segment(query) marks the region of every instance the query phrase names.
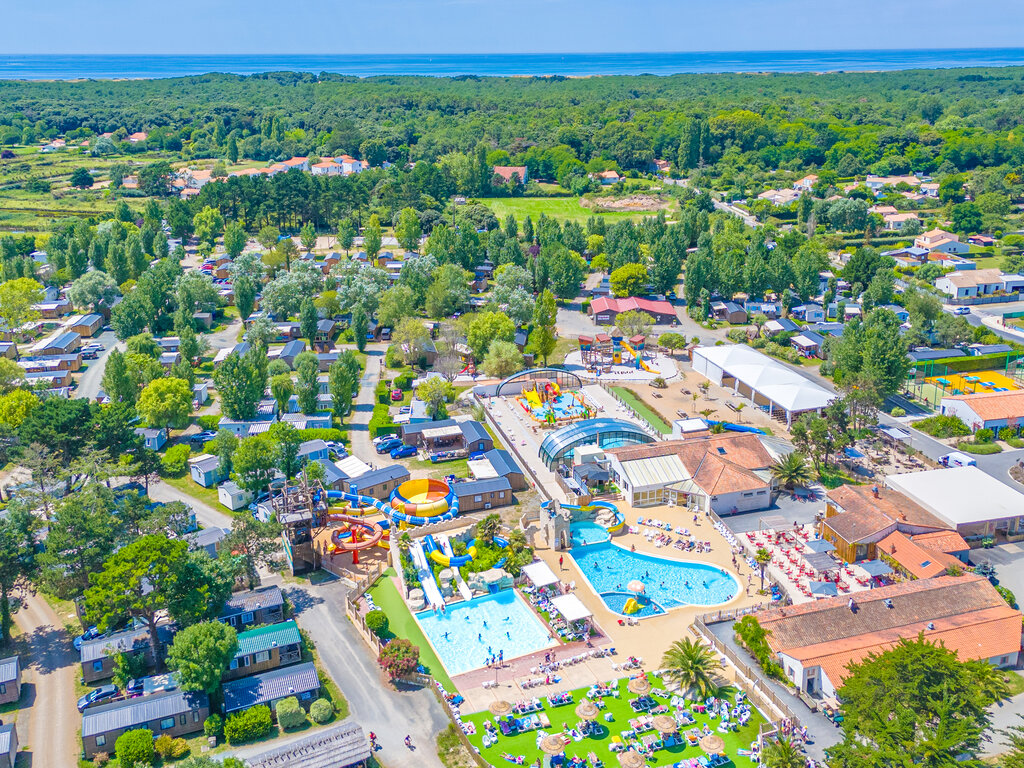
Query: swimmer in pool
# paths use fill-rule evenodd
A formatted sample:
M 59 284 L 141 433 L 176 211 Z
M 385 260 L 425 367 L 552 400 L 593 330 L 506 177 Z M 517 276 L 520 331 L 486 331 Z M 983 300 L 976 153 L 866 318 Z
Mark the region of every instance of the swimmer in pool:
M 510 634 L 507 630 L 506 632 L 506 636 L 508 639 L 512 639 L 510 637 Z
M 449 632 L 445 632 L 443 636 L 447 641 L 449 638 Z
M 691 587 L 690 586 L 688 580 L 687 580 L 685 581 L 684 582 L 684 586 L 687 588 Z
M 488 627 L 486 620 L 484 620 L 483 623 L 483 627 L 486 628 Z
M 480 633 L 478 633 L 478 642 L 482 642 L 482 634 Z

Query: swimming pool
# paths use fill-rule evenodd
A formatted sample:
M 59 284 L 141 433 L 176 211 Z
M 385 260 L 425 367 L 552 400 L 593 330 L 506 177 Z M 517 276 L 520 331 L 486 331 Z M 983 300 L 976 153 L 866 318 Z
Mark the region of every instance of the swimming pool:
M 490 655 L 503 652 L 505 660 L 559 645 L 551 636 L 548 629 L 513 588 L 448 606 L 444 615 L 425 610 L 415 617 L 449 675 L 455 675 L 485 666 Z
M 664 610 L 690 605 L 710 606 L 726 603 L 738 594 L 740 587 L 735 577 L 717 566 L 693 561 L 673 560 L 631 551 L 609 541 L 570 550 L 570 554 L 577 563 L 591 586 L 601 597 L 610 610 L 621 614 L 626 599 L 620 599 L 629 581 L 638 579 L 646 585 L 645 595 Z M 634 616 L 653 615 L 657 610 L 644 610 Z
M 592 521 L 573 522 L 570 526 L 570 531 L 574 545 L 580 545 L 585 546 L 610 541 L 610 535 L 605 527 L 598 524 Z
M 579 418 L 587 414 L 587 409 L 575 393 L 561 393 L 555 398 L 538 407 L 532 409 L 533 416 L 539 420 L 546 420 L 549 413 L 553 413 L 555 418 L 559 420 L 574 418 Z

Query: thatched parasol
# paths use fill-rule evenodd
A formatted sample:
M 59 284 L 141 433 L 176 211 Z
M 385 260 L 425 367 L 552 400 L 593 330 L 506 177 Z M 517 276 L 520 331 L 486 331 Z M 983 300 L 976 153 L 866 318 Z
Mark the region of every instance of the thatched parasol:
M 618 753 L 617 755 L 620 765 L 624 768 L 644 768 L 645 764 L 644 758 L 638 753 L 632 750 L 628 750 Z
M 564 737 L 560 734 L 552 734 L 545 737 L 541 740 L 540 747 L 546 754 L 553 755 L 561 754 L 564 750 L 566 743 Z
M 666 734 L 674 733 L 678 731 L 678 725 L 674 719 L 667 715 L 658 715 L 653 718 L 652 723 L 654 727 L 659 733 Z
M 489 704 L 489 711 L 496 716 L 502 716 L 508 714 L 512 711 L 512 705 L 508 702 L 503 700 L 499 700 Z
M 627 586 L 627 590 L 631 592 L 638 593 L 644 593 L 646 588 L 644 583 L 639 580 L 635 579 L 628 582 Z
M 575 712 L 578 717 L 585 720 L 593 720 L 597 718 L 599 714 L 599 709 L 592 701 L 583 701 L 576 707 Z
M 725 746 L 724 740 L 719 736 L 715 734 L 709 734 L 700 740 L 700 746 L 707 754 L 716 754 L 721 752 Z
M 630 680 L 627 685 L 627 690 L 632 693 L 640 695 L 649 693 L 652 687 L 650 682 L 644 675 Z

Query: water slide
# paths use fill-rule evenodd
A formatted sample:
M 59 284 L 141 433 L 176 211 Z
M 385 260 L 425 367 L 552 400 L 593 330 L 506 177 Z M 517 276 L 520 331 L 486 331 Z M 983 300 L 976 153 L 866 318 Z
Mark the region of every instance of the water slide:
M 648 372 L 657 372 L 645 363 L 642 358 L 642 353 L 631 347 L 626 341 L 622 341 L 621 344 L 622 349 L 634 356 L 637 366 Z
M 425 525 L 429 523 L 452 519 L 459 514 L 458 498 L 451 492 L 447 511 L 442 515 L 427 517 L 408 514 L 397 510 L 389 504 L 374 498 L 340 491 L 329 490 L 325 492 L 328 499 L 341 499 L 355 505 L 368 506 L 373 507 L 383 514 L 392 522 L 402 522 L 413 525 Z
M 604 509 L 612 511 L 615 516 L 615 523 L 607 528 L 609 533 L 616 533 L 622 530 L 625 524 L 625 515 L 618 510 L 617 506 L 609 502 L 601 500 L 593 500 L 590 504 L 581 506 L 564 503 L 559 504 L 559 508 L 574 511 L 590 512 L 600 509 Z M 542 509 L 547 509 L 550 504 L 550 500 L 541 503 Z
M 427 604 L 432 607 L 439 607 L 444 605 L 444 601 L 427 560 L 421 539 L 414 539 L 410 548 L 410 555 L 417 570 L 417 575 L 422 586 Z
M 443 551 L 431 534 L 423 538 L 425 550 L 433 561 L 444 567 L 460 567 L 472 561 L 476 555 L 475 539 L 469 542 L 466 555 L 455 556 L 446 537 L 442 542 L 449 544 Z M 494 543 L 504 549 L 509 546 L 509 542 L 502 537 L 494 536 Z M 502 567 L 507 558 L 502 558 L 496 562 L 494 567 Z
M 709 420 L 705 420 L 709 427 L 719 424 L 727 431 L 750 433 L 765 435 L 768 433 L 763 430 L 752 426 L 735 424 L 729 422 Z
M 472 599 L 472 593 L 467 584 L 462 576 L 460 569 L 453 569 L 454 578 L 458 591 L 464 600 L 468 601 Z M 440 537 L 440 542 L 443 552 L 448 556 L 450 561 L 454 556 L 454 552 L 450 539 L 446 536 Z

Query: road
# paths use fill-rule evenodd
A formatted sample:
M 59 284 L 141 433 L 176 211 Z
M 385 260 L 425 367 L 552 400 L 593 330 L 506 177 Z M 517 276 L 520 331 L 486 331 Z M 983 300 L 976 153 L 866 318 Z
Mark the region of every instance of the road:
M 94 400 L 102 388 L 102 381 L 109 353 L 117 344 L 115 335 L 111 330 L 102 333 L 91 342 L 100 343 L 104 346 L 104 351 L 96 360 L 88 361 L 88 366 L 80 378 L 77 387 L 74 391 L 74 397 L 90 400 Z M 123 351 L 124 345 L 120 343 L 119 348 Z
M 76 708 L 75 679 L 78 673 L 78 654 L 74 651 L 70 637 L 49 604 L 38 594 L 27 595 L 23 606 L 14 616 L 16 624 L 23 632 L 29 647 L 29 656 L 23 687 L 23 708 L 17 721 L 18 738 L 31 756 L 31 765 L 38 767 L 76 765 L 80 747 L 78 731 L 81 720 Z
M 360 382 L 360 387 L 353 405 L 353 412 L 347 426 L 350 443 L 350 453 L 368 462 L 375 454 L 368 428 L 375 402 L 374 389 L 379 381 L 387 345 L 375 344 L 366 346 L 364 351 L 368 356 L 365 370 Z

